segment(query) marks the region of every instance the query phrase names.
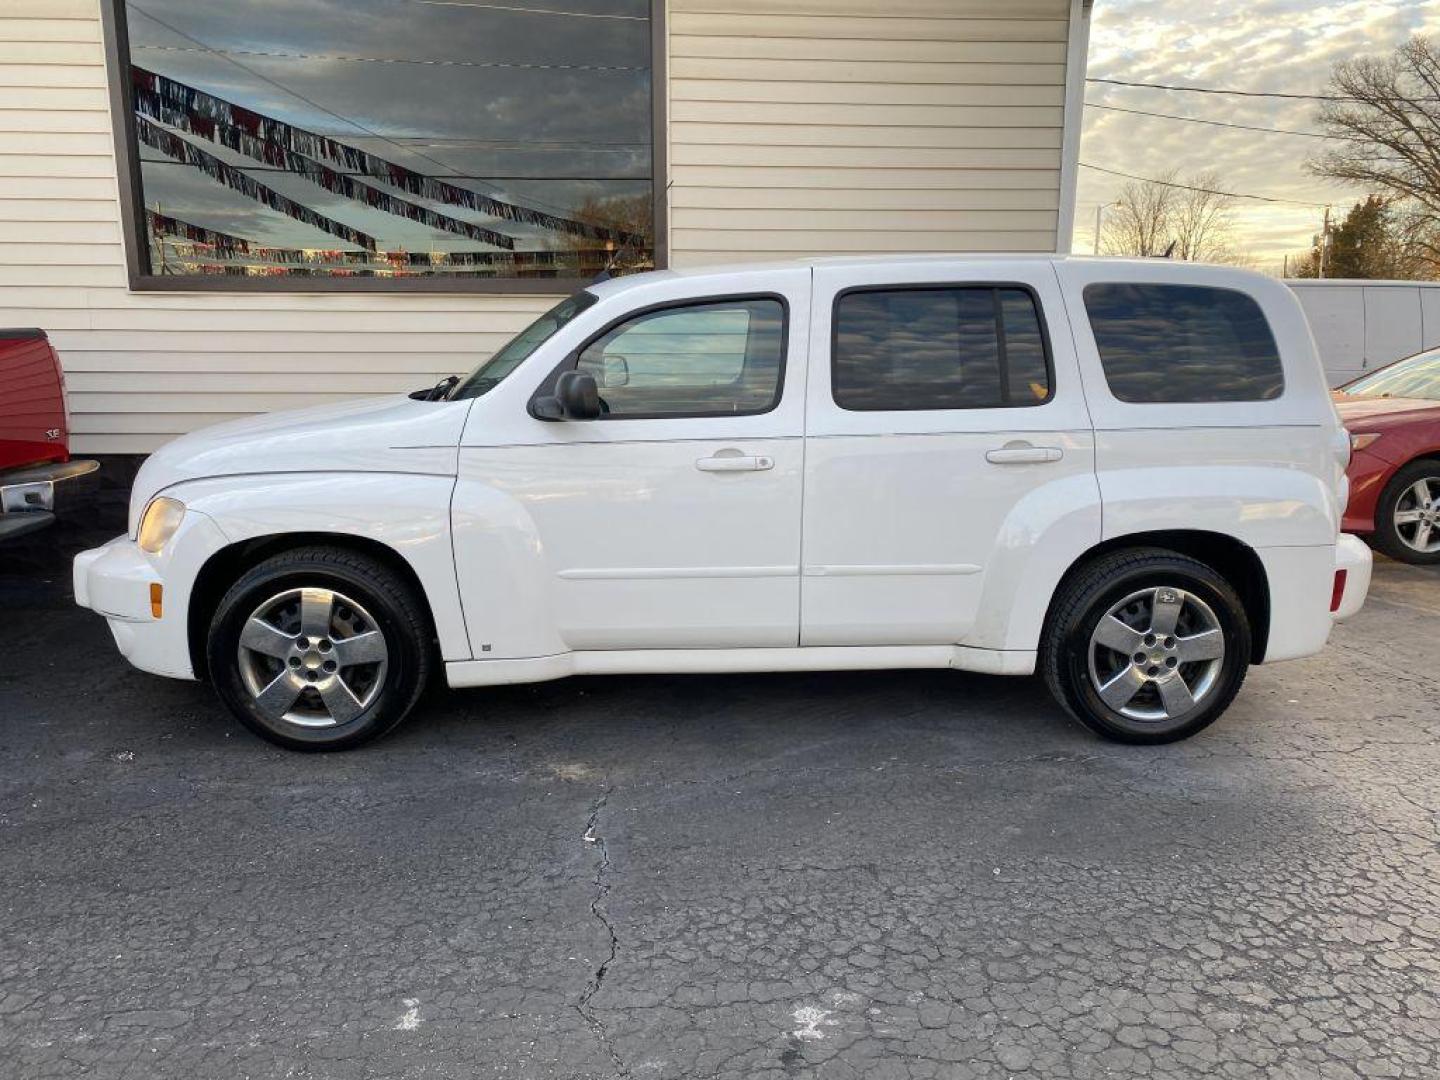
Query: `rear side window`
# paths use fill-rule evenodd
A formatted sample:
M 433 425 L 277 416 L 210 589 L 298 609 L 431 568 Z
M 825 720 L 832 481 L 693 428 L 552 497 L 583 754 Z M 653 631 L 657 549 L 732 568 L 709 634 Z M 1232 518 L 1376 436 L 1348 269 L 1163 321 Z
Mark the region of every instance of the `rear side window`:
M 1051 391 L 1049 350 L 1041 317 L 1032 293 L 1018 286 L 928 287 L 856 290 L 841 294 L 835 303 L 832 357 L 832 393 L 837 406 L 852 411 L 936 410 L 988 408 L 1037 405 L 1049 399 Z
M 1087 285 L 1083 298 L 1111 393 L 1120 401 L 1135 403 L 1197 403 L 1257 401 L 1279 398 L 1284 388 L 1284 374 L 1274 336 L 1258 304 L 1245 293 L 1229 289 L 1165 284 L 1108 283 Z

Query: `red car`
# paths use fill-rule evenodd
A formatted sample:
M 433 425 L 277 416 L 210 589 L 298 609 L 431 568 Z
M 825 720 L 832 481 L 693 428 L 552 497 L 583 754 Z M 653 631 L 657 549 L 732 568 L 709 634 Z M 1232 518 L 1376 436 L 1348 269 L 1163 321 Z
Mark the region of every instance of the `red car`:
M 62 367 L 43 329 L 0 329 L 0 540 L 36 530 L 54 521 L 55 484 L 90 474 L 99 466 L 96 462 L 71 460 L 68 448 L 69 427 Z
M 1440 349 L 1432 349 L 1393 363 L 1342 386 L 1335 393 L 1337 409 L 1351 435 L 1352 459 L 1348 470 L 1351 492 L 1343 530 L 1365 536 L 1376 548 L 1401 561 L 1417 564 L 1440 564 Z

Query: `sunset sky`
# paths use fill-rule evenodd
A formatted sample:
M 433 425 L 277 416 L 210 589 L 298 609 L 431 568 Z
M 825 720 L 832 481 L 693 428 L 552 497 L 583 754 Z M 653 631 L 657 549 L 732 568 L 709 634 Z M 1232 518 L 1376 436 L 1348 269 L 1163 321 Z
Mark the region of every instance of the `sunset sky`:
M 1354 56 L 1387 53 L 1414 34 L 1440 35 L 1440 0 L 1229 0 L 1096 0 L 1089 60 L 1089 76 L 1245 90 L 1309 94 L 1322 93 L 1333 62 Z M 1302 162 L 1327 146 L 1321 139 L 1213 127 L 1086 107 L 1081 161 L 1151 178 L 1177 167 L 1183 175 L 1214 168 L 1226 190 L 1315 203 L 1333 202 L 1337 218 L 1364 193 L 1307 175 Z M 1087 103 L 1259 126 L 1316 132 L 1316 102 L 1225 96 L 1090 84 L 1086 88 Z M 1257 258 L 1256 269 L 1279 272 L 1284 254 L 1303 252 L 1320 225 L 1322 207 L 1239 200 L 1235 208 L 1237 242 Z M 1096 205 L 1113 200 L 1125 180 L 1082 167 L 1079 177 L 1074 251 L 1088 253 L 1092 248 Z

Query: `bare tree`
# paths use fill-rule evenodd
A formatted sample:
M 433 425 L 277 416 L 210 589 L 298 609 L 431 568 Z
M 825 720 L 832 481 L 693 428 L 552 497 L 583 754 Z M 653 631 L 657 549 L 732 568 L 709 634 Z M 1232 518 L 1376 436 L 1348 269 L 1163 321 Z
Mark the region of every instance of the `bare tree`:
M 1416 252 L 1433 265 L 1440 264 L 1440 41 L 1415 36 L 1386 58 L 1360 57 L 1335 64 L 1328 92 L 1339 99 L 1323 105 L 1318 121 L 1335 141 L 1333 148 L 1306 163 L 1318 175 L 1351 183 L 1368 191 L 1383 193 L 1402 205 L 1397 210 L 1407 222 L 1406 235 Z
M 1101 247 L 1105 254 L 1150 257 L 1167 256 L 1188 261 L 1241 262 L 1233 242 L 1233 198 L 1221 193 L 1219 175 L 1206 171 L 1180 181 L 1173 170 L 1153 180 L 1137 181 L 1126 184 L 1106 219 Z
M 549 249 L 563 255 L 568 263 L 584 274 L 591 274 L 603 269 L 613 274 L 654 269 L 653 227 L 653 204 L 649 195 L 601 198 L 591 197 L 568 211 L 568 216 L 584 224 L 616 230 L 621 234 L 618 240 L 604 241 L 568 234 L 550 237 L 546 243 Z
M 1221 179 L 1217 173 L 1208 171 L 1191 176 L 1188 187 L 1179 191 L 1175 197 L 1171 229 L 1174 244 L 1173 257 L 1180 260 L 1229 263 L 1237 261 L 1233 238 L 1233 198 L 1220 192 Z
M 1174 185 L 1176 174 L 1173 170 L 1155 181 L 1136 181 L 1125 184 L 1105 220 L 1101 247 L 1104 254 L 1152 257 L 1163 255 L 1170 244 L 1177 189 Z

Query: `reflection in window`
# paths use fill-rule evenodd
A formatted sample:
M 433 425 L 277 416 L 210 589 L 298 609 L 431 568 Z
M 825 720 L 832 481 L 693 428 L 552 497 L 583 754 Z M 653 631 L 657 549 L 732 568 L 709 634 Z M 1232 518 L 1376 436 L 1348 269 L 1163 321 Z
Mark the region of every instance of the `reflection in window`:
M 1274 336 L 1259 305 L 1248 295 L 1231 289 L 1182 285 L 1106 283 L 1086 286 L 1084 300 L 1111 393 L 1120 401 L 1136 403 L 1195 403 L 1266 400 L 1280 397 L 1285 382 Z
M 1344 391 L 1347 395 L 1368 398 L 1411 398 L 1440 401 L 1440 350 L 1433 350 L 1394 363 L 1374 373 L 1364 376 L 1345 386 Z
M 326 0 L 140 0 L 124 3 L 145 228 L 152 274 L 336 277 L 569 278 L 653 267 L 653 190 L 649 0 L 566 0 L 566 4 L 349 0 L 340 8 Z
M 930 287 L 854 291 L 841 296 L 835 306 L 832 394 L 838 406 L 855 411 L 973 409 L 1041 404 L 1049 398 L 1050 389 L 1046 342 L 1034 298 L 1026 290 L 1012 287 Z
M 776 299 L 761 298 L 707 303 L 653 311 L 624 322 L 584 347 L 576 368 L 594 375 L 609 416 L 620 418 L 751 414 L 768 411 L 778 401 L 784 356 L 785 313 L 783 305 Z
M 486 361 L 476 367 L 454 387 L 448 396 L 449 400 L 460 400 L 483 396 L 505 379 L 558 331 L 597 302 L 597 296 L 584 290 L 564 299 L 529 325 Z

